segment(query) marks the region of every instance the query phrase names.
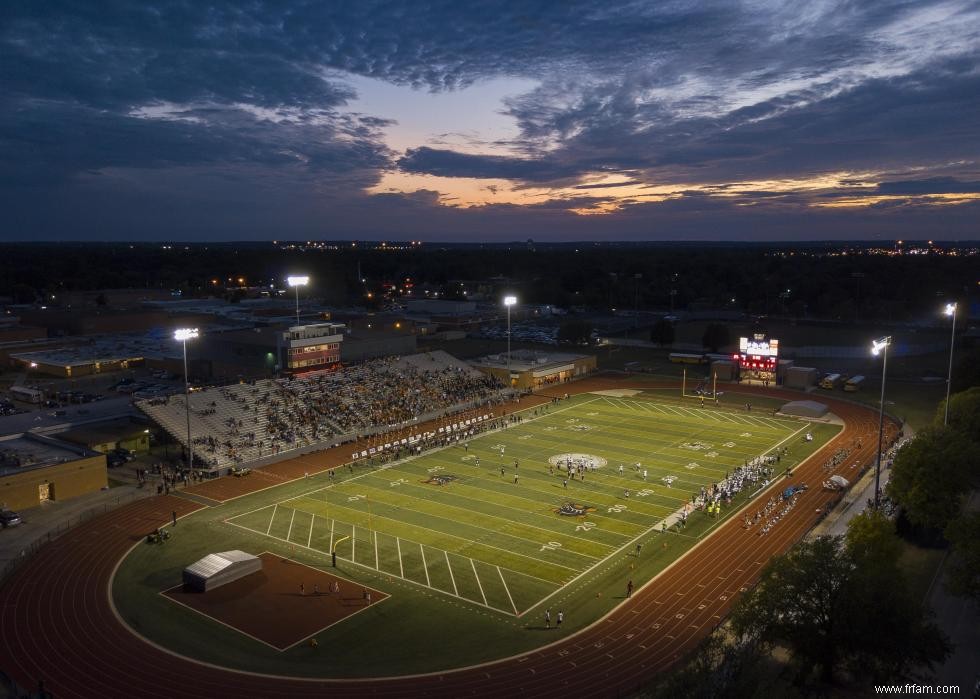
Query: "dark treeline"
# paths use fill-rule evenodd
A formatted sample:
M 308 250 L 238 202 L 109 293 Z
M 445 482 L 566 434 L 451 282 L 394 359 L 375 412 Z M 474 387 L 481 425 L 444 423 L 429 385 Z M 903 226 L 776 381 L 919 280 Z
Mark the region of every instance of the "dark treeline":
M 499 276 L 512 281 L 494 286 L 520 292 L 522 302 L 589 308 L 685 309 L 691 304 L 730 308 L 756 314 L 775 314 L 849 320 L 858 318 L 897 321 L 934 312 L 938 299 L 965 298 L 975 291 L 978 257 L 965 245 L 958 255 L 890 255 L 848 244 L 848 255 L 835 254 L 846 246 L 781 247 L 754 245 L 546 245 L 442 246 L 434 244 L 406 250 L 376 249 L 374 244 L 340 244 L 337 249 L 290 249 L 270 244 L 140 244 L 64 243 L 0 245 L 0 295 L 27 304 L 59 291 L 125 288 L 179 289 L 185 297 L 210 295 L 244 277 L 248 286 L 281 284 L 288 273 L 305 273 L 314 277 L 310 293 L 332 304 L 364 304 L 366 289 L 378 289 L 383 282 L 411 281 L 433 287 L 444 298 L 461 297 L 460 281 L 475 282 Z

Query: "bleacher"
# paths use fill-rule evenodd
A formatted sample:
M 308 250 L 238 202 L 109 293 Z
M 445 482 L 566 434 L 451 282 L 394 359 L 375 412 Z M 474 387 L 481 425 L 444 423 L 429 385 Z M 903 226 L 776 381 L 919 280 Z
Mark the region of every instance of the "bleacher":
M 208 462 L 211 469 L 225 469 L 315 445 L 328 446 L 350 440 L 354 435 L 394 428 L 426 415 L 445 412 L 499 395 L 500 388 L 493 380 L 441 350 L 404 357 L 380 359 L 327 374 L 295 378 L 267 379 L 193 392 L 190 397 L 191 437 L 196 456 Z M 187 431 L 184 395 L 139 401 L 136 406 L 185 446 Z

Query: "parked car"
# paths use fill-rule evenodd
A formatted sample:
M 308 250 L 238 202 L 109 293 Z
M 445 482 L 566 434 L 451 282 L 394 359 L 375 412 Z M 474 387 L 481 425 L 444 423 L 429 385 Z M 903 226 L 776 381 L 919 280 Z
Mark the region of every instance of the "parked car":
M 119 447 L 112 450 L 110 453 L 119 457 L 126 461 L 132 461 L 135 457 L 135 453 L 127 449 Z
M 22 523 L 21 517 L 15 512 L 8 510 L 0 510 L 0 525 L 5 528 L 17 526 Z

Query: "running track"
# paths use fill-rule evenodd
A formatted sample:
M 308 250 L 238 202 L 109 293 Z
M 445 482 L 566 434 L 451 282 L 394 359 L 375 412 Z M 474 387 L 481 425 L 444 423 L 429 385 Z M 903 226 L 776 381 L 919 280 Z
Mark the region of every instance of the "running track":
M 143 641 L 115 618 L 107 593 L 115 565 L 148 531 L 169 521 L 173 509 L 181 516 L 201 507 L 181 497 L 160 496 L 131 504 L 90 521 L 48 545 L 4 583 L 0 597 L 0 666 L 22 686 L 32 690 L 40 678 L 55 697 L 280 697 L 349 696 L 404 697 L 525 696 L 562 698 L 616 696 L 634 692 L 691 650 L 723 619 L 738 593 L 754 582 L 767 560 L 784 551 L 805 534 L 834 495 L 818 489 L 829 474 L 820 467 L 839 446 L 852 447 L 859 438 L 863 447 L 845 462 L 873 463 L 877 432 L 877 413 L 869 408 L 821 397 L 847 424 L 838 437 L 794 471 L 793 483 L 807 482 L 812 488 L 766 537 L 742 530 L 740 517 L 730 517 L 708 540 L 638 591 L 605 618 L 576 634 L 522 656 L 463 670 L 410 678 L 309 681 L 249 675 L 194 663 Z M 629 386 L 629 380 L 593 379 L 568 386 L 576 392 Z M 768 390 L 763 393 L 796 400 L 800 395 Z M 763 392 L 740 386 L 737 393 Z M 773 486 L 778 493 L 784 482 L 777 481 Z

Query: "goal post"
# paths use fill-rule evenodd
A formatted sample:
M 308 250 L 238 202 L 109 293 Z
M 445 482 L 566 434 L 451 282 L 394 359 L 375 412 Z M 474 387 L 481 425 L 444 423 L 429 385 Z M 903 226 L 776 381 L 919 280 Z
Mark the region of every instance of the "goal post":
M 711 392 L 704 391 L 700 394 L 694 393 L 688 394 L 686 390 L 686 369 L 684 367 L 682 377 L 682 387 L 681 394 L 682 398 L 708 399 L 713 400 L 717 400 L 717 371 L 712 372 L 711 379 Z

